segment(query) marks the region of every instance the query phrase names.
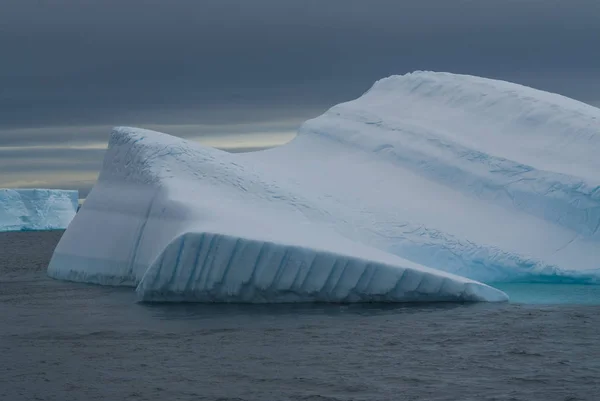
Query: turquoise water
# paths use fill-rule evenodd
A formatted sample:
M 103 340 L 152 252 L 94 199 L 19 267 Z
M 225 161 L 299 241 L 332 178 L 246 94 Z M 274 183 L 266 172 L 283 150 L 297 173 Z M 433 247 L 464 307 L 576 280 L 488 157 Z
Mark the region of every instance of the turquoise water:
M 524 304 L 553 305 L 560 304 L 583 305 L 600 305 L 600 285 L 562 284 L 543 284 L 521 283 L 499 283 L 490 285 L 505 292 L 510 298 L 510 303 Z

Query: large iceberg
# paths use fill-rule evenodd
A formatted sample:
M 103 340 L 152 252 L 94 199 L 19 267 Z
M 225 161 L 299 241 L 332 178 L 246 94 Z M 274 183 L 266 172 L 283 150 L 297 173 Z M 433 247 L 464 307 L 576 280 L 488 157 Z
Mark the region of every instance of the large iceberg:
M 78 205 L 78 190 L 32 189 L 0 189 L 0 232 L 15 231 L 54 230 L 66 229 L 76 213 Z
M 600 109 L 561 96 L 501 81 L 447 73 L 417 72 L 380 80 L 360 98 L 336 106 L 302 126 L 295 140 L 278 148 L 244 154 L 231 154 L 160 133 L 134 128 L 114 128 L 99 180 L 57 247 L 47 271 L 51 277 L 92 283 L 136 286 L 141 301 L 268 302 L 325 301 L 503 301 L 507 295 L 481 282 L 600 282 Z

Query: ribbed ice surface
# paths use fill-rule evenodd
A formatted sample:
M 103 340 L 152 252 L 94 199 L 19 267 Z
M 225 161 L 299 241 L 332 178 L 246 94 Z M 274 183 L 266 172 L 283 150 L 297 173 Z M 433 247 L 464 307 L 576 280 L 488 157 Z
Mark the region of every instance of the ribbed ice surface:
M 397 302 L 420 301 L 505 301 L 504 294 L 474 282 L 464 281 L 422 269 L 406 267 L 306 248 L 210 233 L 186 233 L 172 242 L 144 275 L 136 290 L 143 301 L 249 302 L 258 303 L 295 302 Z

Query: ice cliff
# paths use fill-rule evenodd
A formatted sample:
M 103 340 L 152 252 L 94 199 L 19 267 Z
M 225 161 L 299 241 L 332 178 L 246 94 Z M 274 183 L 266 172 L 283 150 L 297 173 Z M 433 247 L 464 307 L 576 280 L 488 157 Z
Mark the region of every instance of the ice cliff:
M 132 128 L 116 128 L 112 133 L 100 178 L 57 247 L 48 270 L 51 277 L 94 283 L 136 286 L 140 300 L 241 302 L 352 301 L 505 301 L 505 294 L 480 282 L 600 282 L 600 109 L 561 96 L 501 81 L 445 73 L 419 72 L 380 80 L 360 98 L 336 106 L 302 126 L 295 140 L 281 147 L 254 153 L 231 154 L 156 132 Z
M 14 231 L 54 230 L 67 228 L 69 224 L 76 214 L 78 202 L 78 191 L 74 190 L 30 189 L 0 189 L 0 232 Z

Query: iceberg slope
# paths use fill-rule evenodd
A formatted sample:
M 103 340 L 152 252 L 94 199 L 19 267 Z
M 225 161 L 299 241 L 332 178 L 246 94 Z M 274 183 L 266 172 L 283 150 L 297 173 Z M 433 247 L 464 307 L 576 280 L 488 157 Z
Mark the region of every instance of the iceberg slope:
M 565 97 L 501 81 L 446 73 L 420 72 L 383 79 L 358 99 L 335 106 L 321 116 L 306 122 L 292 142 L 274 149 L 244 154 L 230 154 L 156 132 L 132 128 L 117 128 L 112 133 L 100 178 L 56 249 L 47 272 L 53 277 L 94 283 L 136 286 L 141 300 L 221 301 L 226 302 L 476 300 L 503 301 L 505 294 L 479 282 L 600 282 L 600 158 L 600 110 Z
M 294 141 L 280 148 L 264 151 L 261 155 L 245 154 L 239 157 L 272 167 L 277 179 L 295 183 L 296 187 L 312 189 L 302 193 L 331 214 L 318 217 L 327 220 L 346 236 L 425 265 L 487 282 L 501 281 L 600 282 L 600 157 L 600 109 L 557 95 L 502 81 L 444 73 L 417 72 L 379 80 L 363 97 L 334 107 L 321 116 L 305 123 Z
M 0 189 L 0 232 L 7 231 L 59 230 L 66 229 L 76 213 L 78 205 L 78 191 L 74 190 L 28 189 Z

